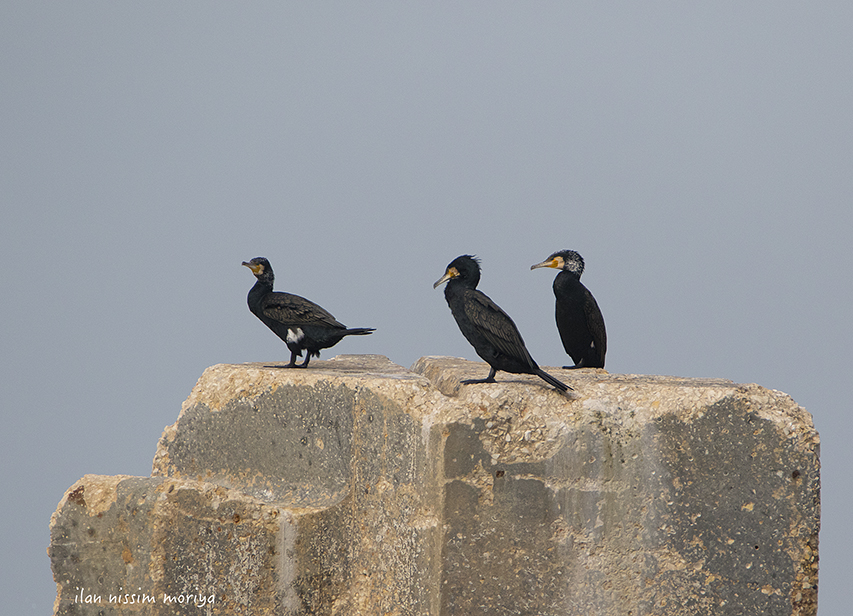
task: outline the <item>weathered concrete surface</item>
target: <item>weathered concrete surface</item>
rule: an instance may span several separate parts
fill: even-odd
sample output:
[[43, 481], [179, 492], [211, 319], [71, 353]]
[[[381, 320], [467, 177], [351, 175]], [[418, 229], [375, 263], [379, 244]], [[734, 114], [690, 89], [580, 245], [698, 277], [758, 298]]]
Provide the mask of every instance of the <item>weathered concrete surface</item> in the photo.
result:
[[329, 361], [317, 361], [307, 370], [272, 368], [264, 364], [212, 367], [206, 371], [183, 407], [177, 423], [164, 431], [154, 462], [154, 475], [191, 478], [236, 488], [253, 497], [286, 508], [311, 506], [319, 510], [311, 516], [300, 516], [288, 567], [295, 572], [291, 583], [298, 595], [299, 614], [386, 614], [405, 607], [404, 614], [435, 614], [437, 599], [437, 548], [440, 538], [439, 460], [426, 451], [437, 448], [441, 436], [424, 427], [423, 417], [437, 411], [440, 396], [425, 379], [379, 356], [342, 356]]
[[278, 508], [247, 499], [242, 494], [214, 485], [162, 478], [85, 476], [68, 489], [51, 520], [51, 544], [49, 552], [58, 589], [54, 614], [183, 614], [212, 613], [206, 609], [215, 605], [213, 613], [254, 614], [282, 614], [281, 607], [294, 600], [293, 591], [286, 587], [286, 570], [279, 567], [283, 545], [289, 533], [289, 515]]
[[[400, 441], [389, 444], [399, 448], [414, 436], [422, 437], [412, 418], [431, 396], [429, 382], [380, 356], [345, 356], [328, 361], [320, 361], [309, 370], [275, 368], [267, 364], [219, 365], [208, 368], [184, 404], [177, 422], [165, 429], [155, 456], [153, 474], [197, 479], [239, 489], [266, 502], [289, 506], [331, 506], [349, 494], [353, 479], [353, 455], [365, 453], [371, 465], [384, 444], [382, 435], [390, 428]], [[401, 422], [407, 425], [385, 426], [386, 420]]]
[[[105, 607], [72, 602], [79, 592], [108, 594], [115, 587], [138, 589], [155, 597], [155, 603], [121, 606], [145, 614], [561, 614], [812, 614], [816, 613], [819, 510], [818, 438], [807, 412], [782, 393], [721, 380], [615, 375], [600, 370], [550, 371], [576, 389], [570, 400], [534, 377], [499, 374], [497, 384], [459, 385], [461, 379], [485, 376], [487, 365], [450, 358], [425, 357], [408, 371], [379, 356], [343, 356], [300, 370], [283, 370], [263, 364], [221, 365], [206, 370], [184, 405], [177, 422], [165, 430], [156, 454], [152, 478], [85, 477], [68, 491], [52, 521], [51, 559], [59, 589], [57, 613], [96, 614]], [[164, 605], [163, 593], [196, 591], [216, 597], [204, 607]]]
[[610, 375], [601, 370], [554, 372], [576, 390], [577, 401], [562, 404], [547, 390], [531, 395], [513, 374], [506, 383], [458, 387], [458, 380], [477, 377], [483, 365], [446, 358], [422, 358], [412, 370], [429, 376], [465, 410], [444, 425], [444, 535], [442, 557], [442, 614], [812, 614], [816, 612], [819, 511], [818, 437], [807, 412], [782, 393], [722, 380]]

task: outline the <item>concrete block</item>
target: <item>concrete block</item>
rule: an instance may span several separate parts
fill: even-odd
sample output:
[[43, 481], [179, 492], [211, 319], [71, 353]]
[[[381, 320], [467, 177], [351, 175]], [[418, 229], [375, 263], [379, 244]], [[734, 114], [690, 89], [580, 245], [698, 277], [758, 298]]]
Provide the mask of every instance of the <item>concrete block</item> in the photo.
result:
[[288, 516], [278, 508], [253, 501], [242, 494], [215, 485], [162, 478], [85, 475], [66, 492], [51, 520], [51, 543], [49, 551], [58, 591], [54, 614], [280, 614], [289, 597], [280, 564], [288, 533]]
[[[487, 365], [447, 357], [424, 357], [408, 371], [380, 356], [342, 356], [294, 371], [257, 364], [213, 366], [204, 373], [158, 446], [151, 478], [85, 477], [68, 491], [52, 521], [51, 558], [59, 589], [56, 613], [97, 614], [100, 607], [73, 599], [124, 588], [155, 596], [154, 603], [106, 606], [135, 613], [416, 615], [499, 614], [816, 614], [819, 516], [819, 440], [808, 413], [783, 393], [723, 380], [609, 374], [603, 370], [550, 371], [576, 390], [572, 397], [563, 396], [534, 376], [499, 374], [497, 384], [460, 385], [460, 380], [485, 376]], [[215, 597], [202, 606], [164, 604], [166, 593]]]
[[483, 372], [482, 365], [446, 358], [422, 358], [413, 370], [427, 375], [466, 409], [457, 421], [444, 423], [444, 534], [442, 560], [442, 614], [816, 614], [819, 513], [819, 441], [808, 413], [782, 393], [723, 380], [606, 374], [602, 369], [555, 373], [576, 390], [578, 399], [569, 403], [540, 386], [532, 378], [515, 376], [493, 385], [458, 387], [458, 382]]

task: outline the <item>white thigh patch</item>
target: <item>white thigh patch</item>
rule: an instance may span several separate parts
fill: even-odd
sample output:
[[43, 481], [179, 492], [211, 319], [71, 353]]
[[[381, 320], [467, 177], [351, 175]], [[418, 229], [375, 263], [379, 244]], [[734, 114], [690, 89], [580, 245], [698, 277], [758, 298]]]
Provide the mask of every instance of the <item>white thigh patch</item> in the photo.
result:
[[290, 343], [299, 343], [304, 337], [304, 332], [299, 328], [294, 329], [289, 329], [287, 334], [286, 341]]

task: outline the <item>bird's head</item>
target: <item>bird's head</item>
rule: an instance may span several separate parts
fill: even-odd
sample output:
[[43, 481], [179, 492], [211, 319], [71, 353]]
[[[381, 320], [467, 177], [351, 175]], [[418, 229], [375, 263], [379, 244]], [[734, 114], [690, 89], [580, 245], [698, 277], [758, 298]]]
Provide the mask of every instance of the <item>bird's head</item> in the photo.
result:
[[453, 260], [447, 267], [443, 276], [432, 285], [436, 288], [445, 282], [457, 279], [470, 285], [475, 288], [479, 282], [480, 274], [479, 260], [475, 257], [471, 255], [462, 255]]
[[274, 278], [273, 270], [268, 260], [263, 257], [256, 257], [247, 262], [242, 262], [242, 265], [249, 268], [258, 280], [269, 282], [271, 285]]
[[580, 254], [571, 250], [564, 250], [553, 253], [545, 261], [531, 266], [531, 270], [545, 267], [558, 269], [574, 273], [579, 279], [584, 270], [584, 261]]

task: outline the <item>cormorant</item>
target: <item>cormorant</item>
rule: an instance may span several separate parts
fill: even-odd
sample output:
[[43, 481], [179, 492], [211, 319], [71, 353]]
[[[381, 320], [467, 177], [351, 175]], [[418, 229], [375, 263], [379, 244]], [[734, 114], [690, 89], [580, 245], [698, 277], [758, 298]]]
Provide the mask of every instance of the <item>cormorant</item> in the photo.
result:
[[[348, 328], [339, 322], [327, 311], [318, 305], [302, 297], [287, 293], [273, 291], [274, 275], [269, 261], [262, 257], [257, 257], [241, 264], [251, 269], [257, 281], [249, 292], [247, 300], [250, 311], [284, 341], [291, 352], [290, 362], [285, 368], [307, 368], [311, 356], [319, 357], [320, 350], [334, 346], [345, 336], [369, 334], [376, 330], [372, 328]], [[296, 365], [296, 356], [301, 357], [303, 349], [306, 353], [304, 362]]]
[[604, 319], [596, 301], [590, 291], [579, 281], [584, 269], [584, 261], [580, 254], [570, 249], [552, 253], [545, 261], [531, 266], [531, 270], [544, 267], [560, 269], [553, 283], [553, 290], [556, 297], [556, 322], [565, 351], [570, 355], [575, 362], [575, 366], [563, 366], [567, 369], [590, 367], [603, 368], [605, 363], [606, 343], [606, 333]]
[[515, 324], [509, 316], [487, 296], [476, 288], [480, 278], [479, 261], [470, 255], [462, 255], [451, 262], [447, 267], [444, 275], [434, 284], [434, 289], [446, 281], [445, 297], [453, 315], [463, 335], [474, 348], [477, 354], [491, 366], [490, 374], [485, 379], [461, 381], [465, 383], [495, 383], [495, 373], [500, 370], [511, 373], [536, 375], [564, 393], [571, 388], [541, 369], [530, 355]]

